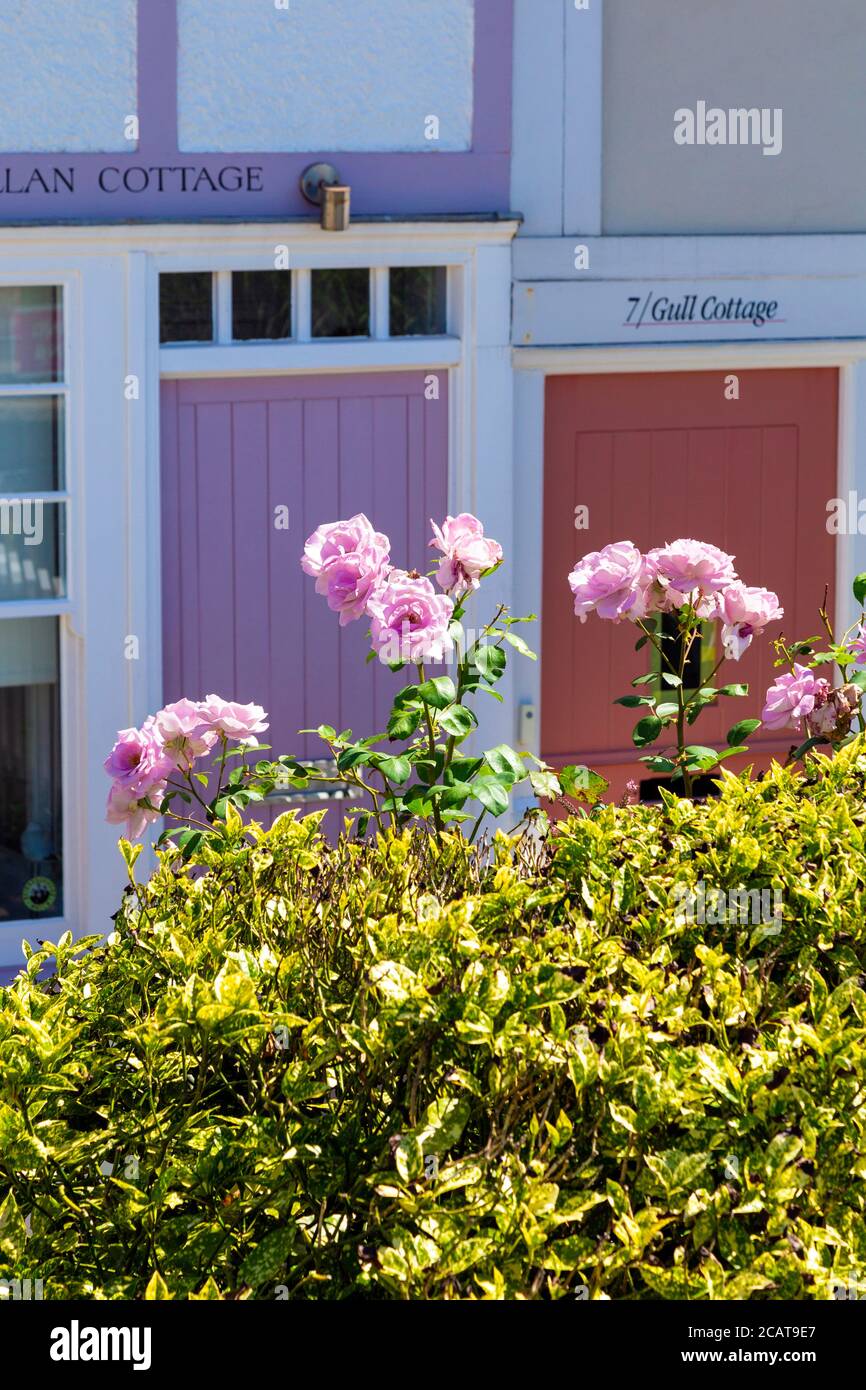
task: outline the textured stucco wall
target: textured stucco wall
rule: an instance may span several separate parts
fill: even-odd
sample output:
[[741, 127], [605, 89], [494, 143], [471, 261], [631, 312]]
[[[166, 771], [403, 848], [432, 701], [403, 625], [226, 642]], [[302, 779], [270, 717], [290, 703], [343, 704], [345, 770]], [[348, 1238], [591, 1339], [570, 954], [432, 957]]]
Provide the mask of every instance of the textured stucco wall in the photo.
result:
[[1, 0], [0, 13], [0, 149], [6, 151], [128, 151], [136, 147], [124, 138], [124, 117], [136, 113], [136, 0], [12, 0]]
[[[473, 101], [474, 0], [290, 0], [289, 10], [277, 9], [271, 0], [179, 0], [179, 144], [182, 151], [359, 151], [468, 150], [471, 146]], [[440, 139], [434, 143], [425, 139], [425, 119], [432, 114], [440, 119]]]

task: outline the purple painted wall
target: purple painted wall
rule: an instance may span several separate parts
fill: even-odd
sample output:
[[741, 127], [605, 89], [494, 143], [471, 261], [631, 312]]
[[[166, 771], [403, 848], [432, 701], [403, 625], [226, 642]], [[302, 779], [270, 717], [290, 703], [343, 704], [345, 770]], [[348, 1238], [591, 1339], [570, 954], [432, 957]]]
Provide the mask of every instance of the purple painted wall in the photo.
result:
[[[447, 375], [440, 375], [440, 400], [425, 400], [423, 372], [171, 382], [162, 383], [162, 504], [164, 699], [201, 698], [210, 693], [263, 704], [271, 716], [267, 739], [277, 751], [320, 758], [326, 751], [318, 739], [297, 732], [324, 722], [364, 737], [384, 730], [393, 692], [407, 681], [376, 661], [365, 666], [368, 624], [361, 620], [342, 628], [299, 565], [305, 540], [318, 524], [364, 511], [392, 540], [392, 559], [398, 567], [427, 566], [430, 518], [444, 517], [447, 504], [448, 416]], [[277, 506], [289, 507], [290, 528], [276, 530], [273, 517]]]
[[313, 160], [331, 161], [352, 190], [355, 215], [492, 213], [509, 211], [511, 120], [511, 68], [513, 0], [476, 0], [473, 148], [467, 153], [428, 152], [411, 154], [344, 153], [315, 149], [306, 154], [180, 155], [177, 148], [177, 0], [144, 0], [139, 4], [138, 41], [140, 143], [131, 154], [0, 154], [0, 222], [18, 221], [175, 219], [296, 217], [312, 215], [298, 188], [300, 173]]

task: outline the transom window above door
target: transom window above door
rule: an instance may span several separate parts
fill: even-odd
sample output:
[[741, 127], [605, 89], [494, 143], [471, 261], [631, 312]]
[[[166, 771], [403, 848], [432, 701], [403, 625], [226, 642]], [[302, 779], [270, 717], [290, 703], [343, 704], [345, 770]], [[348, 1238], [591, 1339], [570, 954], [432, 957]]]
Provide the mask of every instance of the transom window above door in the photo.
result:
[[344, 267], [303, 270], [187, 271], [161, 273], [159, 279], [161, 345], [335, 339], [438, 337], [448, 333], [448, 272], [446, 266], [409, 266], [380, 269]]

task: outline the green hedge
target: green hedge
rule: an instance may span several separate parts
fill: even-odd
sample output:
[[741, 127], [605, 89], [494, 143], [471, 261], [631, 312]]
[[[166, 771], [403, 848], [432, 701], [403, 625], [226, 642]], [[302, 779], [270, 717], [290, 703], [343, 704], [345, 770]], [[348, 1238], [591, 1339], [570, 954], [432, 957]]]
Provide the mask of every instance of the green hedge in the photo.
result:
[[[726, 777], [719, 798], [702, 805], [667, 798], [663, 807], [603, 808], [561, 826], [550, 847], [532, 853], [500, 836], [487, 868], [455, 835], [442, 850], [415, 835], [329, 849], [317, 834], [317, 818], [284, 817], [253, 845], [233, 822], [222, 857], [208, 850], [188, 864], [169, 851], [151, 882], [129, 889], [108, 944], [61, 943], [31, 955], [27, 974], [0, 995], [0, 1278], [43, 1278], [46, 1297], [465, 1298], [832, 1298], [833, 1285], [861, 1281], [866, 1271], [866, 873], [863, 742], [858, 739], [832, 762], [811, 758], [805, 776], [777, 770], [759, 784]], [[700, 925], [682, 911], [682, 890], [702, 882], [712, 888], [780, 892], [782, 920]]]

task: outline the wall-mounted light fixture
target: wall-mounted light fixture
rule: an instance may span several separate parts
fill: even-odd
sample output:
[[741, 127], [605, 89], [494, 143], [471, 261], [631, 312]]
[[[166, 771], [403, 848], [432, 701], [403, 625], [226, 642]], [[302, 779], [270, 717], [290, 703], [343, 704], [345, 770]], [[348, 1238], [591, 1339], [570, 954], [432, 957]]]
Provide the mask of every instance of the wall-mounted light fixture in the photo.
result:
[[349, 186], [340, 184], [338, 173], [334, 166], [326, 163], [318, 163], [310, 166], [302, 173], [300, 187], [307, 202], [321, 207], [321, 226], [324, 231], [339, 232], [347, 230], [350, 224], [350, 208], [351, 190]]

